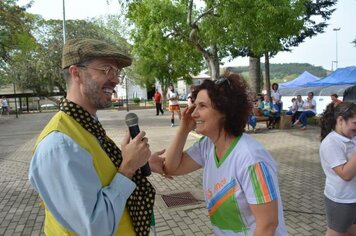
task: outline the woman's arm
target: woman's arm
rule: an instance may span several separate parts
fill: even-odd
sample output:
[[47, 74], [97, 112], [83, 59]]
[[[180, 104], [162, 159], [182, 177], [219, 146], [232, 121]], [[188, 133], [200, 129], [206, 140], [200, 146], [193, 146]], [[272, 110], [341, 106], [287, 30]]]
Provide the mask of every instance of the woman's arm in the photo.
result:
[[354, 152], [353, 153], [351, 159], [347, 162], [341, 165], [334, 167], [333, 169], [336, 173], [338, 175], [344, 180], [347, 181], [351, 181], [356, 175], [356, 151]]
[[178, 131], [173, 140], [169, 146], [166, 153], [166, 159], [164, 165], [164, 171], [166, 175], [181, 175], [189, 173], [202, 167], [198, 165], [198, 164], [189, 157], [183, 150], [185, 143], [190, 131], [195, 127], [195, 122], [191, 116], [191, 115], [195, 108], [194, 104], [193, 106], [186, 108], [182, 113], [182, 118], [180, 126]]
[[256, 236], [274, 236], [278, 225], [278, 199], [276, 199], [271, 202], [262, 204], [251, 204], [249, 205], [252, 212], [255, 217], [256, 221], [256, 225], [255, 230], [253, 235]]

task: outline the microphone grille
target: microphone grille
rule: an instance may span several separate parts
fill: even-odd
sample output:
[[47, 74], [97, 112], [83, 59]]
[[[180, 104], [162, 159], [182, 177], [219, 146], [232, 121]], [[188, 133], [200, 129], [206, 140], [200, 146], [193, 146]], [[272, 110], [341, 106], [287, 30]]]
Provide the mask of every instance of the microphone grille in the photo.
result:
[[127, 126], [131, 127], [132, 126], [138, 125], [138, 116], [134, 113], [128, 113], [125, 118], [125, 123], [126, 121]]

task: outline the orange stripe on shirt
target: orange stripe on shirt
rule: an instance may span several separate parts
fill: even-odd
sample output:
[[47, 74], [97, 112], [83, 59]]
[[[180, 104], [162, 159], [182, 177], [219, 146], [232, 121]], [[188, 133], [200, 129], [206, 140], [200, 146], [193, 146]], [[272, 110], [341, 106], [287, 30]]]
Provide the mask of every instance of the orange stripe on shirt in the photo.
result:
[[256, 164], [256, 170], [259, 180], [260, 185], [261, 187], [262, 193], [263, 191], [263, 196], [265, 200], [265, 202], [271, 202], [271, 200], [268, 189], [267, 184], [262, 172], [261, 168], [259, 164]]
[[218, 200], [210, 210], [209, 212], [209, 216], [213, 215], [213, 213], [217, 210], [220, 205], [221, 205], [230, 197], [238, 190], [238, 186], [236, 185], [226, 193], [223, 197]]

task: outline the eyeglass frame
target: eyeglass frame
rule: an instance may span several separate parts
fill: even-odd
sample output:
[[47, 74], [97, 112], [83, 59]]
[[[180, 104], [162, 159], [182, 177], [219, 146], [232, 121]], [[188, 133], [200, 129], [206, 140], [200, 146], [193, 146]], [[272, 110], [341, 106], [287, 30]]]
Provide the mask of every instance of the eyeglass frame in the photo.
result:
[[104, 68], [99, 68], [91, 67], [87, 65], [82, 64], [78, 64], [75, 66], [82, 68], [86, 68], [95, 70], [103, 72], [105, 75], [106, 76], [108, 77], [109, 74], [112, 69], [114, 72], [114, 78], [120, 79], [121, 71], [122, 73], [122, 68], [117, 68], [117, 69], [114, 67], [109, 65], [102, 67]]
[[216, 85], [222, 85], [226, 80], [228, 84], [230, 86], [231, 86], [230, 82], [228, 78], [224, 76], [219, 77], [216, 81], [215, 79], [214, 83]]
[[342, 114], [346, 114], [349, 110], [352, 110], [350, 109], [354, 106], [356, 106], [356, 104], [352, 102], [351, 104], [346, 107], [344, 111], [342, 111]]

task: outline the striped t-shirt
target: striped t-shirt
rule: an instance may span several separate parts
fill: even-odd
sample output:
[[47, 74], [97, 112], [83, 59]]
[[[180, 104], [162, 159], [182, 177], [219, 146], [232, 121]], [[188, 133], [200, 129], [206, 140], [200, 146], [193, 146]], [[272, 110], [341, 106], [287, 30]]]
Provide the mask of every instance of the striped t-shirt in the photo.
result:
[[252, 235], [255, 227], [255, 219], [249, 207], [249, 204], [263, 204], [278, 199], [279, 223], [276, 233], [277, 236], [287, 235], [287, 232], [284, 221], [282, 203], [279, 191], [276, 166], [275, 162], [267, 151], [263, 147], [260, 143], [247, 134], [243, 134], [240, 138], [236, 138], [222, 158], [218, 160], [215, 153], [215, 147], [211, 140], [206, 136], [187, 150], [187, 154], [195, 161], [204, 168], [203, 184], [203, 188], [208, 211], [215, 235]]

